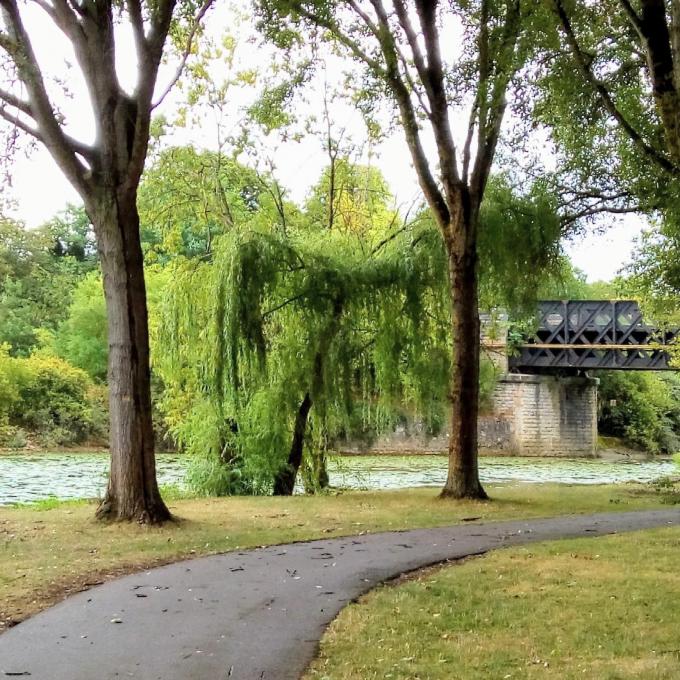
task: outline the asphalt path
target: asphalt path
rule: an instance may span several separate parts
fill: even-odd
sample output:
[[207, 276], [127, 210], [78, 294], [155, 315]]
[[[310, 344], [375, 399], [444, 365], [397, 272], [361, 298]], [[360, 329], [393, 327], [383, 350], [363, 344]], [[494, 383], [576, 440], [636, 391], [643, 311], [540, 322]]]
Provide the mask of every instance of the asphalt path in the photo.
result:
[[71, 597], [0, 635], [0, 677], [24, 677], [33, 680], [108, 680], [126, 678], [141, 680], [279, 680], [299, 678], [317, 651], [319, 640], [328, 624], [346, 604], [382, 582], [432, 564], [481, 554], [493, 549], [553, 539], [603, 535], [680, 524], [680, 510], [661, 510], [566, 516], [544, 519], [486, 523], [469, 522], [462, 525], [303, 542], [193, 559], [120, 578]]

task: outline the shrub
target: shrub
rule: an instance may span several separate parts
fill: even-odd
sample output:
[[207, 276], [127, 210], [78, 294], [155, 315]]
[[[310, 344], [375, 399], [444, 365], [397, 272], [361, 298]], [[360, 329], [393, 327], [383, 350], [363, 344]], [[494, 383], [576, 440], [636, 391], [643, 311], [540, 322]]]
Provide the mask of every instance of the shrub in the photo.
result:
[[601, 434], [621, 437], [630, 444], [655, 454], [672, 454], [680, 451], [680, 384], [676, 375], [664, 376], [643, 372], [622, 372], [603, 372], [600, 376], [598, 425]]
[[104, 436], [106, 428], [105, 391], [94, 385], [86, 372], [57, 357], [44, 354], [35, 354], [27, 358], [11, 358], [5, 348], [0, 353], [0, 443], [10, 447], [25, 446], [29, 436], [36, 438], [39, 444], [47, 447], [71, 445]]
[[1, 343], [0, 348], [0, 427], [7, 426], [10, 413], [15, 406], [19, 399], [18, 382], [18, 362], [13, 358], [9, 356], [9, 346]]

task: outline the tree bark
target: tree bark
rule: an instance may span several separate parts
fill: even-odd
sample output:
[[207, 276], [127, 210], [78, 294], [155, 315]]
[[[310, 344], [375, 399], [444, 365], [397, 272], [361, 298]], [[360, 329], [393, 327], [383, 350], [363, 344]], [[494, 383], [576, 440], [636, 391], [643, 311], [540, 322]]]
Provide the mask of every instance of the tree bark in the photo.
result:
[[674, 82], [677, 70], [674, 62], [680, 55], [673, 53], [673, 46], [668, 23], [668, 15], [665, 0], [643, 0], [639, 26], [644, 36], [648, 67], [654, 97], [659, 115], [665, 134], [668, 152], [676, 163], [680, 161], [680, 112], [678, 108], [678, 88], [680, 83]]
[[315, 453], [313, 464], [314, 481], [318, 489], [327, 489], [330, 485], [327, 462], [327, 450], [325, 446]]
[[302, 460], [308, 418], [310, 410], [312, 406], [312, 401], [309, 391], [304, 396], [297, 413], [294, 428], [293, 437], [287, 463], [279, 472], [276, 477], [274, 484], [273, 495], [278, 496], [288, 496], [293, 494], [296, 479]]
[[327, 465], [327, 448], [322, 444], [321, 446], [314, 448], [310, 451], [310, 459], [307, 465], [301, 467], [302, 477], [305, 494], [312, 495], [324, 490], [328, 488], [330, 484]]
[[155, 471], [154, 437], [151, 411], [148, 317], [138, 213], [135, 192], [103, 191], [89, 207], [90, 217], [97, 233], [107, 310], [109, 346], [108, 371], [110, 415], [110, 446], [111, 466], [107, 491], [97, 511], [97, 517], [153, 523], [169, 520], [170, 514], [159, 493]]
[[451, 419], [449, 446], [449, 463], [446, 483], [441, 493], [441, 497], [486, 499], [487, 495], [480, 483], [478, 469], [478, 421], [479, 387], [480, 327], [478, 304], [478, 277], [476, 239], [476, 214], [469, 215], [469, 211], [461, 211], [461, 217], [447, 227], [445, 235], [449, 267], [449, 278], [451, 295], [452, 357], [450, 385]]

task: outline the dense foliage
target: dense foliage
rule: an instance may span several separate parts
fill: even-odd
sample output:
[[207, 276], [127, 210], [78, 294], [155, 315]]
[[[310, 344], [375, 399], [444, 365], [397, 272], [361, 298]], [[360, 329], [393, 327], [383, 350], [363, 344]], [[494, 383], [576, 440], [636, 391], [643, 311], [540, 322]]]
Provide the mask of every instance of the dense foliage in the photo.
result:
[[659, 375], [654, 373], [613, 371], [600, 373], [598, 427], [600, 434], [619, 437], [632, 446], [655, 454], [673, 454], [680, 451], [680, 377], [674, 374]]
[[[161, 405], [171, 430], [184, 448], [198, 455], [191, 482], [203, 491], [227, 493], [270, 490], [297, 455], [307, 489], [325, 485], [324, 451], [346, 438], [369, 438], [394, 426], [400, 419], [420, 420], [431, 435], [445, 429], [450, 355], [447, 266], [440, 235], [426, 211], [406, 221], [391, 207], [392, 199], [378, 171], [341, 161], [323, 173], [304, 209], [285, 216], [286, 231], [266, 206], [213, 240], [208, 258], [186, 253], [172, 263], [167, 299], [154, 366], [166, 389]], [[493, 180], [482, 215], [481, 285], [486, 305], [528, 312], [541, 286], [553, 279], [546, 271], [560, 261], [559, 224], [550, 201], [539, 192], [519, 197], [501, 177]], [[488, 401], [494, 382], [494, 368], [485, 360], [481, 376], [483, 404]]]
[[6, 346], [0, 348], [0, 445], [18, 449], [28, 445], [37, 445], [46, 448], [87, 443], [101, 444], [105, 439], [107, 431], [107, 421], [105, 401], [106, 391], [104, 387], [95, 385], [85, 372], [54, 356], [38, 352], [27, 358], [9, 356]]
[[[303, 424], [299, 473], [309, 491], [325, 486], [325, 454], [351, 439], [368, 441], [399, 423], [417, 423], [431, 436], [445, 431], [450, 350], [446, 261], [436, 228], [427, 211], [415, 210], [407, 219], [397, 211], [384, 179], [376, 169], [340, 159], [324, 171], [301, 207], [272, 189], [272, 180], [217, 154], [178, 147], [156, 156], [140, 192], [152, 352], [152, 379], [157, 437], [193, 455], [189, 481], [195, 489], [208, 494], [269, 492], [289, 463], [297, 426]], [[26, 324], [25, 341], [7, 344], [0, 359], [0, 445], [69, 445], [101, 439], [106, 433], [106, 316], [101, 280], [83, 212], [71, 209], [34, 233], [6, 222], [2, 264], [8, 292], [12, 284], [52, 294], [25, 299], [25, 306], [36, 306]], [[480, 270], [482, 307], [507, 310], [528, 327], [536, 298], [606, 296], [614, 291], [590, 288], [562, 254], [555, 199], [539, 184], [521, 194], [502, 175], [491, 179], [480, 217]], [[674, 451], [678, 427], [674, 382], [654, 376], [603, 375], [600, 420], [602, 431], [654, 452]], [[483, 409], [488, 406], [496, 375], [492, 362], [483, 360], [480, 380]], [[57, 273], [58, 290], [40, 278], [45, 270]]]
[[96, 265], [92, 245], [89, 239], [89, 224], [83, 219], [81, 211], [70, 209], [39, 230], [28, 230], [16, 222], [0, 218], [0, 344], [7, 344], [12, 355], [25, 356], [39, 344], [38, 329], [55, 330], [63, 317], [63, 309], [69, 305], [72, 292], [79, 278]]

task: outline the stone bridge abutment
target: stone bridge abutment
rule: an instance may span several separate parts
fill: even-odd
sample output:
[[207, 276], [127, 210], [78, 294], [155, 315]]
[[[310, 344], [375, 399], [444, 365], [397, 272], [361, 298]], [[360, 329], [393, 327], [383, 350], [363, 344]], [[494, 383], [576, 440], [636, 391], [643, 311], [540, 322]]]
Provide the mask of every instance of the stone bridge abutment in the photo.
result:
[[597, 391], [599, 380], [589, 377], [563, 377], [544, 375], [505, 373], [498, 380], [494, 389], [492, 413], [480, 417], [479, 425], [480, 447], [482, 453], [500, 455], [587, 457], [595, 457], [597, 445]]

